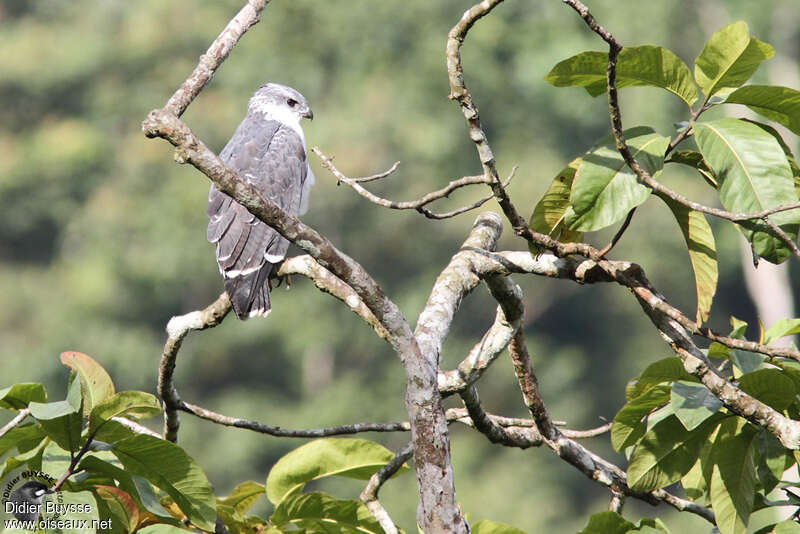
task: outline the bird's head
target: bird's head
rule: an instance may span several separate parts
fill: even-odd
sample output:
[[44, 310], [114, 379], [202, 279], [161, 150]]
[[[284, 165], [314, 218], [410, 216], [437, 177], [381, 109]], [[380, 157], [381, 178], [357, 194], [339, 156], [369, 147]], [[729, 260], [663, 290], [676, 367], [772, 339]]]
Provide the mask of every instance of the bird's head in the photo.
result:
[[263, 85], [256, 91], [249, 103], [249, 111], [262, 113], [271, 118], [275, 118], [287, 122], [298, 122], [303, 118], [313, 119], [313, 113], [304, 96], [294, 89], [284, 85], [270, 82]]

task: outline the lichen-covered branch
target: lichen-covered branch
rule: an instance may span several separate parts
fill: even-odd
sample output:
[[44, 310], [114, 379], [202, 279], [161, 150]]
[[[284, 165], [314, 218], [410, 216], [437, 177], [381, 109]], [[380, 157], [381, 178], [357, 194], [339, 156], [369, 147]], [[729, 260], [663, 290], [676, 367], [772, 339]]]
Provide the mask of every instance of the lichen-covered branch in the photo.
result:
[[281, 265], [277, 273], [278, 276], [297, 274], [302, 275], [312, 280], [318, 289], [333, 296], [346, 304], [354, 313], [360, 317], [374, 329], [377, 335], [386, 341], [390, 340], [388, 333], [381, 323], [376, 319], [374, 315], [366, 306], [353, 289], [322, 266], [309, 255], [303, 255], [286, 259]]
[[219, 325], [231, 309], [231, 305], [227, 293], [223, 293], [210, 305], [202, 310], [194, 311], [184, 315], [173, 317], [168, 323], [166, 328], [168, 335], [160, 361], [157, 392], [164, 403], [165, 413], [164, 438], [176, 443], [179, 426], [178, 412], [182, 402], [173, 383], [173, 377], [177, 359], [177, 355], [183, 340], [190, 331], [207, 329]]

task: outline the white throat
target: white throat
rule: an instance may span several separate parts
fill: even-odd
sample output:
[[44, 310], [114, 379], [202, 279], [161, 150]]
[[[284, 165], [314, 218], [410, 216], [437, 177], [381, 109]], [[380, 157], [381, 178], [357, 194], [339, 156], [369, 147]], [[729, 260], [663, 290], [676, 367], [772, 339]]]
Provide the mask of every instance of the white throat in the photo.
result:
[[297, 113], [285, 106], [279, 106], [253, 98], [250, 103], [250, 109], [255, 112], [262, 113], [266, 120], [275, 120], [282, 123], [291, 128], [299, 135], [303, 143], [305, 149], [305, 139], [303, 131], [300, 125], [300, 118]]

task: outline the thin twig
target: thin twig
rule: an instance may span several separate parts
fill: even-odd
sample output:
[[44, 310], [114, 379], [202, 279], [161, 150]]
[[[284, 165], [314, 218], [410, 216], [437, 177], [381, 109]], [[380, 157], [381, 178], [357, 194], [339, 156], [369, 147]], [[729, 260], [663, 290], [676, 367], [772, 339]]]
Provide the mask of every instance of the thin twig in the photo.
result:
[[606, 256], [614, 247], [620, 239], [629, 226], [632, 220], [632, 218], [636, 210], [636, 206], [629, 211], [625, 220], [622, 225], [617, 232], [613, 237], [609, 244], [602, 248], [599, 253], [599, 257], [602, 258]]
[[[313, 147], [312, 151], [318, 156], [323, 166], [331, 172], [337, 180], [337, 184], [342, 183], [346, 184], [364, 198], [377, 205], [391, 209], [402, 210], [416, 210], [431, 219], [444, 219], [453, 217], [479, 207], [492, 198], [493, 194], [472, 204], [444, 213], [436, 213], [424, 207], [440, 199], [448, 198], [450, 194], [458, 189], [472, 185], [481, 184], [488, 184], [491, 180], [483, 176], [468, 176], [455, 180], [450, 181], [446, 187], [430, 192], [417, 199], [408, 201], [395, 201], [377, 195], [362, 187], [360, 183], [376, 180], [386, 176], [396, 169], [397, 163], [389, 170], [379, 174], [364, 178], [350, 178], [337, 169], [332, 162], [333, 158], [327, 156], [317, 147]], [[507, 186], [513, 178], [517, 168], [516, 165], [503, 185]]]
[[398, 534], [398, 530], [388, 513], [378, 499], [378, 493], [383, 484], [397, 472], [411, 457], [413, 453], [413, 443], [409, 443], [391, 460], [379, 470], [371, 476], [366, 486], [360, 495], [360, 500], [364, 503], [375, 518], [379, 523], [386, 534]]

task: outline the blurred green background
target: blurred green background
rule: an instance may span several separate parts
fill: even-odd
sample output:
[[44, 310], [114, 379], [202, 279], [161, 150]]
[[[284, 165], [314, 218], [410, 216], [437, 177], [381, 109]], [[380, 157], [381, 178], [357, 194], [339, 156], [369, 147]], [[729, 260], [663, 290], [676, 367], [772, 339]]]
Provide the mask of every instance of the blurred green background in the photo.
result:
[[[190, 167], [174, 164], [168, 144], [143, 138], [139, 124], [148, 111], [163, 104], [243, 2], [236, 0], [1, 0], [0, 17], [0, 387], [23, 381], [41, 381], [56, 399], [64, 394], [67, 370], [58, 363], [59, 352], [76, 349], [94, 357], [108, 369], [119, 388], [153, 391], [168, 318], [208, 305], [223, 289], [211, 246], [205, 241], [207, 180]], [[392, 199], [411, 199], [463, 175], [480, 172], [459, 108], [449, 100], [444, 55], [446, 33], [472, 1], [386, 0], [273, 1], [183, 118], [210, 148], [220, 150], [243, 116], [251, 93], [265, 80], [278, 81], [299, 89], [313, 106], [316, 120], [305, 125], [307, 141], [335, 157], [338, 168], [351, 176], [374, 174], [400, 159], [397, 175], [371, 189]], [[180, 354], [176, 379], [183, 398], [221, 412], [284, 427], [307, 428], [356, 422], [405, 420], [403, 369], [390, 349], [340, 303], [314, 289], [306, 279], [295, 279], [290, 291], [275, 290], [270, 318], [240, 323], [231, 316], [219, 328], [189, 336]], [[555, 62], [587, 49], [604, 49], [570, 8], [557, 1], [507, 1], [474, 27], [463, 49], [467, 84], [473, 92], [502, 174], [520, 165], [509, 193], [526, 216], [561, 167], [607, 133], [606, 102], [577, 88], [556, 90], [542, 79]], [[568, 282], [516, 277], [527, 297], [526, 333], [543, 394], [553, 416], [574, 428], [593, 427], [611, 419], [623, 401], [623, 384], [668, 351], [627, 291], [613, 286], [581, 287]], [[436, 276], [466, 236], [476, 213], [436, 223], [413, 212], [386, 211], [341, 186], [310, 156], [317, 179], [306, 221], [363, 264], [414, 323]], [[581, 529], [589, 514], [605, 509], [610, 495], [543, 448], [523, 451], [493, 446], [473, 431], [455, 427], [452, 444], [459, 502], [471, 520], [499, 520], [531, 532], [569, 533]], [[712, 32], [733, 20], [747, 20], [753, 34], [775, 46], [778, 54], [757, 73], [758, 81], [798, 86], [799, 39], [797, 1], [678, 1], [594, 0], [591, 11], [625, 44], [658, 44], [671, 48], [690, 65]], [[303, 441], [271, 438], [182, 417], [180, 443], [203, 465], [220, 495], [247, 478], [262, 482], [274, 460]], [[695, 301], [691, 271], [682, 238], [667, 209], [651, 199], [612, 256], [640, 262], [657, 288], [693, 318]], [[743, 284], [738, 232], [713, 220], [720, 256], [720, 285], [710, 324], [726, 332], [730, 313], [751, 322], [750, 336], [757, 336], [757, 317]], [[655, 89], [636, 88], [621, 93], [626, 127], [647, 124], [668, 136], [689, 113], [678, 98]], [[464, 302], [442, 356], [447, 368], [456, 364], [492, 322], [495, 306], [481, 287]], [[500, 359], [478, 386], [488, 410], [510, 416], [526, 416], [508, 360]], [[381, 494], [389, 511], [407, 532], [414, 531], [416, 480], [411, 473], [389, 483]], [[704, 521], [629, 502], [626, 516], [663, 514], [673, 532], [706, 531]], [[700, 178], [671, 168], [661, 178], [672, 187], [710, 204], [715, 197]], [[485, 189], [460, 191], [438, 208], [447, 210], [486, 195]], [[357, 497], [361, 484], [335, 481], [321, 487], [343, 497]], [[364, 435], [399, 450], [408, 435]], [[587, 444], [624, 465], [602, 437]], [[507, 230], [501, 248], [525, 249]], [[613, 231], [586, 236], [591, 243], [605, 244]]]

